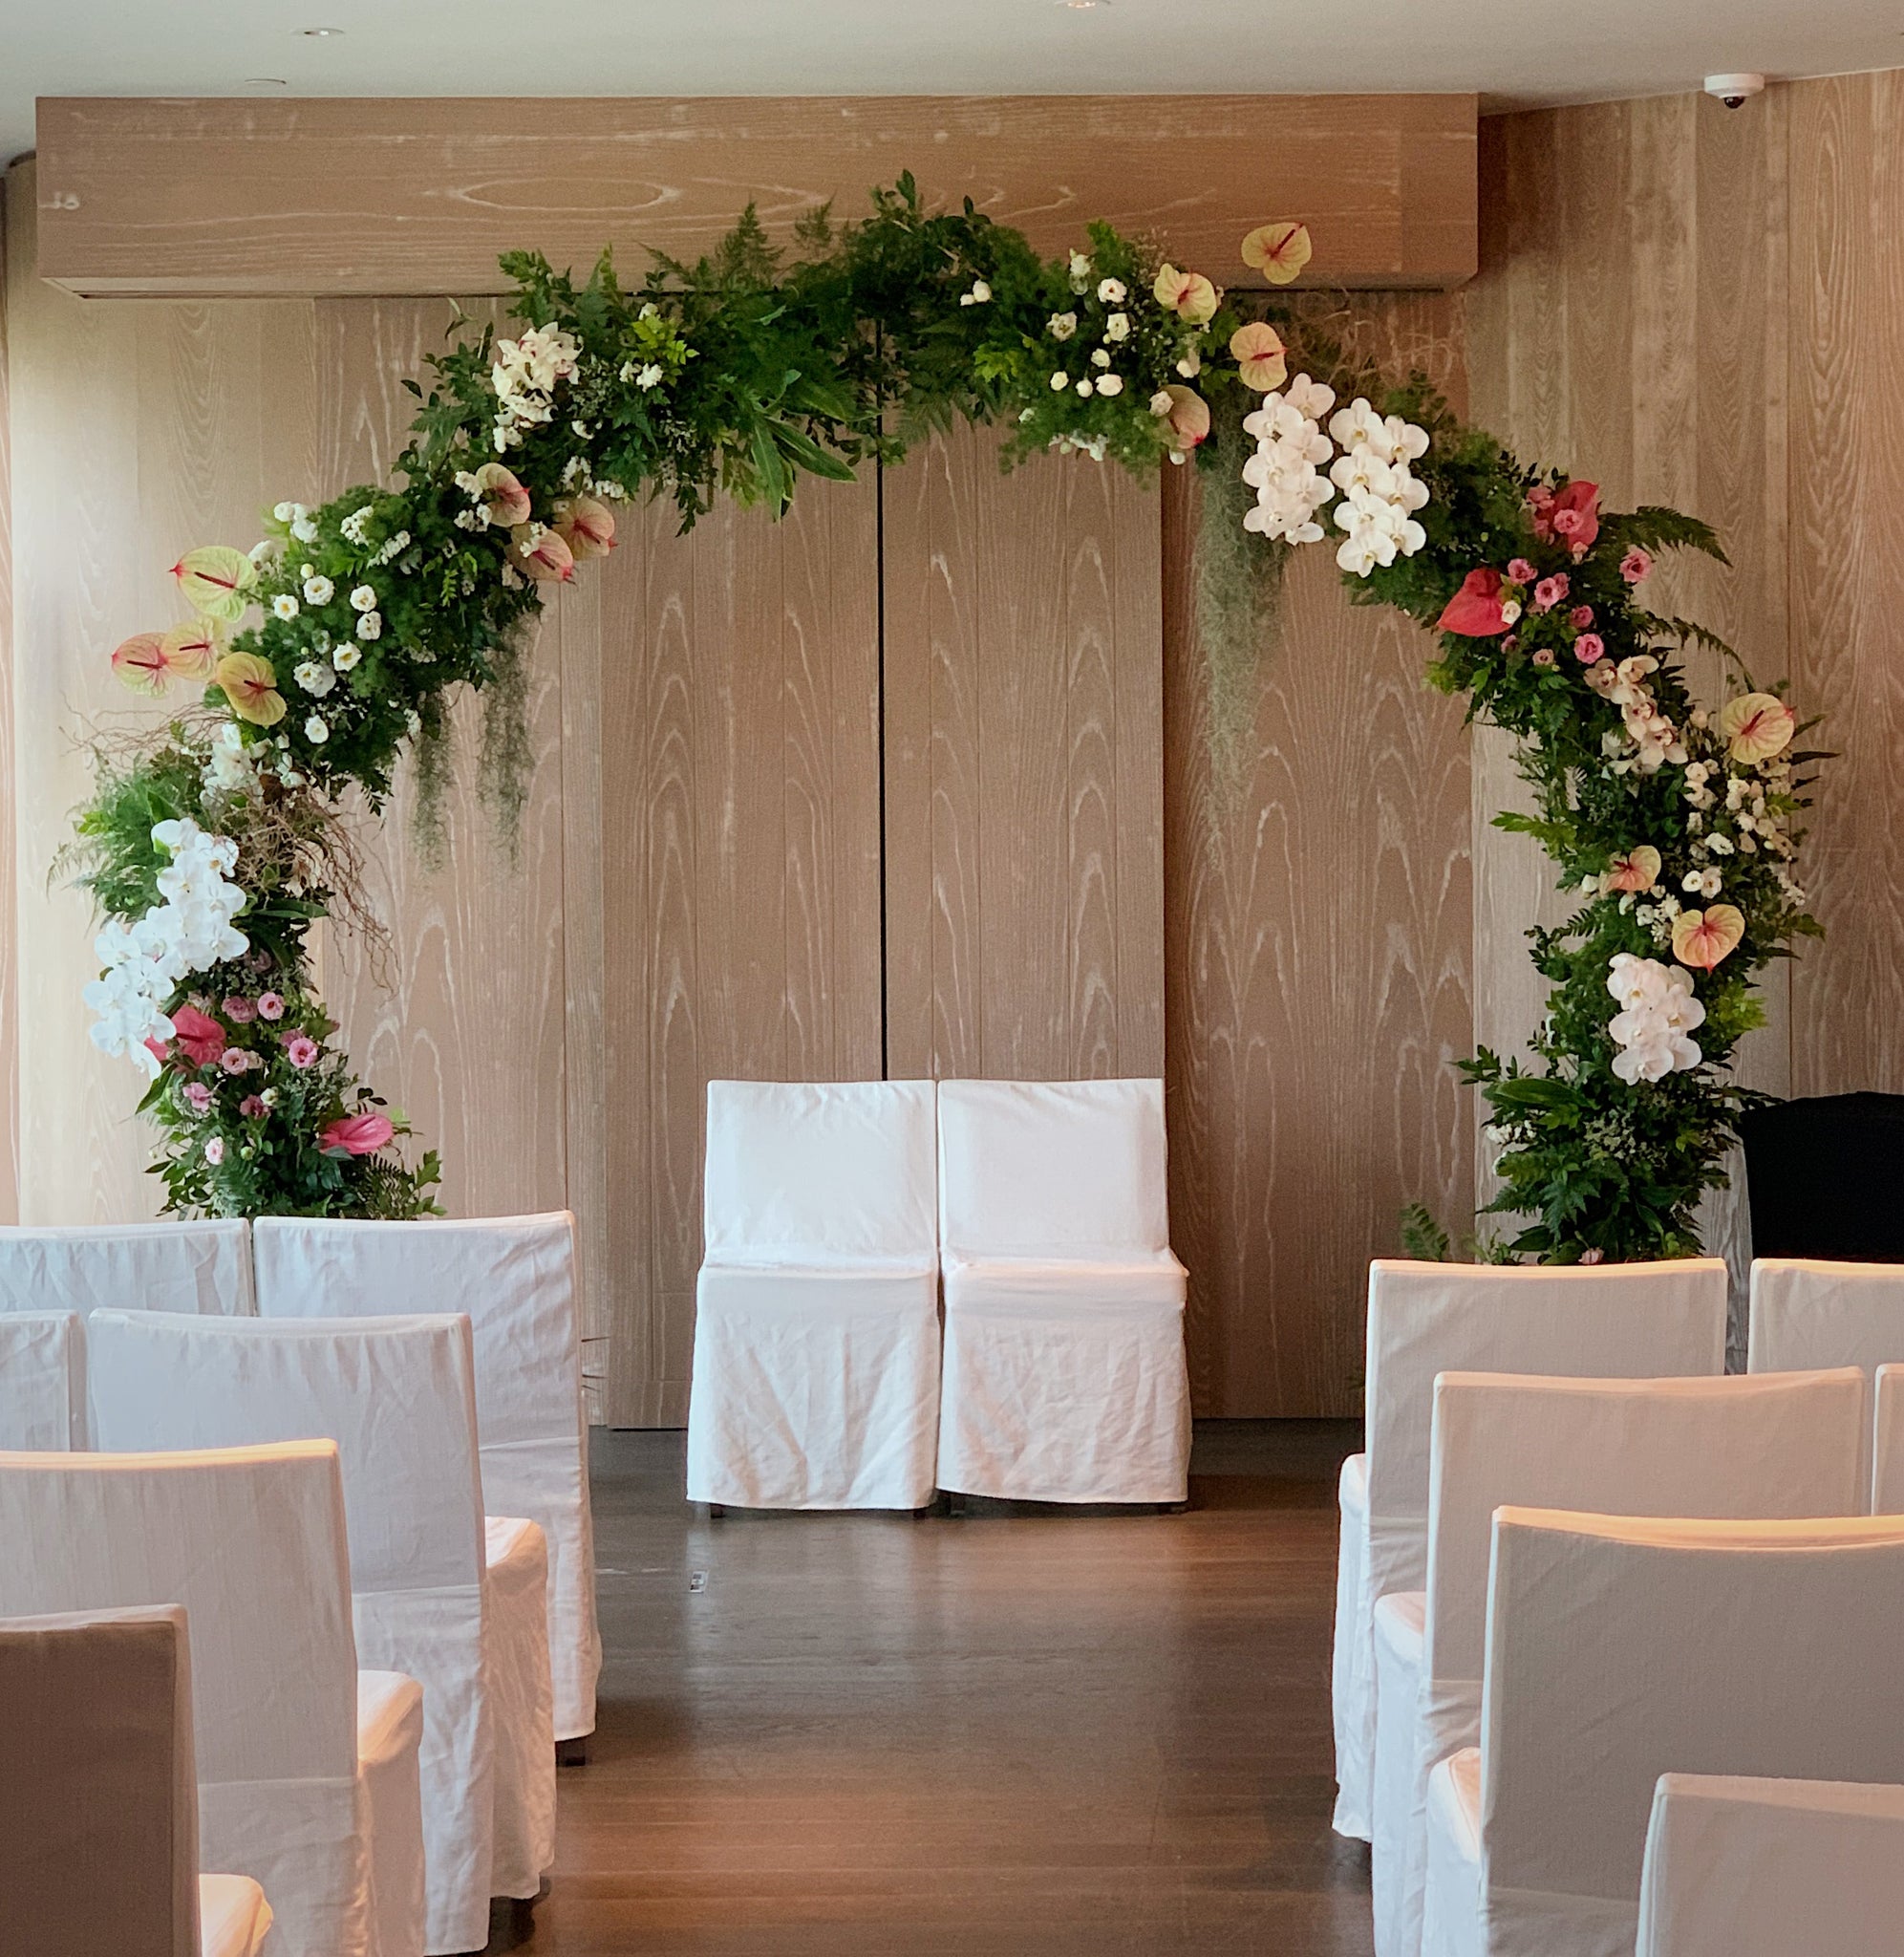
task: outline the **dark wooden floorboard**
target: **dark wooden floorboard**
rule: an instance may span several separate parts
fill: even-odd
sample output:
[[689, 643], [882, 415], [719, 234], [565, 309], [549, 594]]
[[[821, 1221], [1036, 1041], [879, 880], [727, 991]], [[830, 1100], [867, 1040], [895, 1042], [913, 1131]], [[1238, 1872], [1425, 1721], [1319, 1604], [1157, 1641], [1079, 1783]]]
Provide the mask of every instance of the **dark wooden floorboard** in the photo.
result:
[[1294, 1957], [1363, 1957], [1371, 1949], [1365, 1853], [1332, 1836], [1328, 1660], [1335, 1554], [1334, 1471], [1358, 1432], [1344, 1422], [1228, 1422], [1199, 1429], [1191, 1511], [1179, 1515], [982, 1514], [954, 1517], [695, 1516], [684, 1501], [679, 1434], [597, 1432], [593, 1482], [607, 1671], [589, 1765], [562, 1772], [558, 1867], [521, 1950], [541, 1957], [691, 1952], [712, 1957], [970, 1957], [1251, 1950]]

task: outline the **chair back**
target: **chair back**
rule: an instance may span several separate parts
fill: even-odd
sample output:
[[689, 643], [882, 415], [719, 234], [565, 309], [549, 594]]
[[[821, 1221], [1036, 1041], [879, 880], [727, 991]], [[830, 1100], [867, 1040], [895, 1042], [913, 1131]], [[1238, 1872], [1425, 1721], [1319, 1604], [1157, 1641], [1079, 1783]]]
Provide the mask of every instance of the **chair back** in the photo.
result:
[[0, 1312], [71, 1310], [86, 1316], [97, 1308], [161, 1310], [217, 1315], [249, 1315], [255, 1312], [250, 1224], [242, 1218], [198, 1221], [155, 1221], [124, 1225], [58, 1227], [0, 1226]]
[[1904, 1782], [1904, 1669], [1896, 1662], [1895, 1625], [1904, 1618], [1904, 1519], [1866, 1517], [1792, 1521], [1648, 1519], [1506, 1507], [1495, 1516], [1481, 1746], [1483, 1892], [1491, 1957], [1557, 1957], [1634, 1948], [1645, 1834], [1658, 1778], [1665, 1772]]
[[931, 1258], [936, 1250], [935, 1093], [931, 1081], [803, 1084], [714, 1081], [708, 1085], [704, 1221], [704, 1244], [709, 1258], [773, 1261], [850, 1258]]
[[207, 1867], [250, 1877], [265, 1887], [288, 1950], [362, 1949], [368, 1937], [357, 1817], [356, 1669], [338, 1450], [328, 1440], [209, 1452], [141, 1453], [0, 1453], [0, 1616], [180, 1605], [189, 1617], [202, 1859]]
[[1803, 1517], [1863, 1515], [1862, 1452], [1864, 1384], [1855, 1368], [1808, 1374], [1615, 1381], [1444, 1372], [1435, 1383], [1424, 1660], [1427, 1718], [1444, 1753], [1473, 1743], [1480, 1714], [1493, 1514], [1508, 1505], [1641, 1516]]
[[1744, 1776], [1712, 1776], [1668, 1773], [1656, 1788], [1644, 1852], [1637, 1957], [1788, 1957], [1799, 1951], [1831, 1952], [1831, 1957], [1893, 1957], [1904, 1920], [1904, 1787]]
[[1473, 1371], [1603, 1378], [1687, 1377], [1723, 1373], [1728, 1276], [1722, 1258], [1587, 1266], [1497, 1266], [1376, 1259], [1370, 1270], [1365, 1386], [1369, 1528], [1368, 1599], [1425, 1587], [1433, 1381], [1443, 1371]]
[[467, 1314], [472, 1327], [482, 1500], [487, 1515], [532, 1519], [543, 1528], [547, 1545], [556, 1736], [591, 1731], [600, 1646], [596, 1621], [572, 1215], [561, 1212], [532, 1216], [398, 1222], [259, 1217], [253, 1227], [259, 1309], [264, 1318], [354, 1318], [400, 1305], [406, 1312]]
[[1872, 1513], [1878, 1515], [1904, 1515], [1904, 1365], [1884, 1365], [1876, 1367], [1874, 1384], [1873, 1467], [1871, 1499]]
[[176, 1607], [39, 1616], [0, 1622], [0, 1879], [8, 1948], [64, 1957], [198, 1957], [198, 1796], [193, 1760], [189, 1660], [184, 1611]]
[[0, 1314], [0, 1450], [67, 1451], [87, 1446], [83, 1326], [76, 1312], [50, 1312]]
[[1088, 1258], [1097, 1254], [1158, 1254], [1169, 1248], [1166, 1161], [1162, 1082], [1153, 1078], [1049, 1083], [948, 1080], [939, 1085], [940, 1241], [948, 1255], [964, 1258]]
[[1856, 1365], [1871, 1378], [1880, 1364], [1904, 1361], [1904, 1265], [1842, 1262], [1790, 1258], [1760, 1258], [1751, 1265], [1747, 1367], [1750, 1372], [1785, 1371]]

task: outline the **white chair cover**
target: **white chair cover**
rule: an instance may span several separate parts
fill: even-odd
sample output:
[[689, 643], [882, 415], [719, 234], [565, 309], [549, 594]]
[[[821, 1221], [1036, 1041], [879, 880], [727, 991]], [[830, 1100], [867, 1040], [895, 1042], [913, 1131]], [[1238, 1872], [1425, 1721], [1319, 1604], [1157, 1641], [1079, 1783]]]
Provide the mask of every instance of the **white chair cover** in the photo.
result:
[[572, 1216], [564, 1213], [508, 1218], [373, 1222], [259, 1217], [254, 1227], [259, 1309], [265, 1317], [353, 1317], [399, 1306], [406, 1311], [466, 1313], [472, 1321], [483, 1506], [488, 1515], [532, 1519], [544, 1532], [548, 1566], [547, 1603], [556, 1740], [580, 1737], [593, 1731], [601, 1649], [597, 1625]]
[[1427, 1778], [1440, 1759], [1479, 1742], [1492, 1515], [1504, 1504], [1637, 1516], [1797, 1518], [1861, 1514], [1864, 1383], [1854, 1370], [1739, 1378], [1610, 1381], [1444, 1372], [1435, 1382], [1426, 1594], [1392, 1591], [1376, 1608], [1377, 1729], [1372, 1874], [1377, 1957], [1413, 1957], [1420, 1946]]
[[1641, 1876], [1637, 1957], [1791, 1957], [1800, 1952], [1829, 1953], [1829, 1957], [1894, 1957], [1904, 1940], [1904, 1787], [1805, 1780], [1665, 1774], [1656, 1788]]
[[717, 1081], [708, 1085], [703, 1263], [699, 1272], [687, 1449], [688, 1498], [748, 1507], [797, 1509], [917, 1509], [931, 1500], [940, 1384], [932, 1083], [779, 1084]]
[[[469, 1321], [459, 1316], [310, 1321], [227, 1320], [98, 1312], [92, 1321], [93, 1398], [99, 1446], [121, 1451], [226, 1447], [302, 1438], [332, 1439], [340, 1451], [358, 1660], [415, 1677], [424, 1689], [424, 1731], [420, 1758], [430, 1952], [460, 1952], [482, 1947], [492, 1894], [534, 1896], [553, 1857], [554, 1767], [543, 1596], [531, 1595], [527, 1616], [496, 1613], [485, 1576]], [[515, 1710], [528, 1731], [508, 1731], [498, 1713], [515, 1704], [494, 1682], [526, 1670], [543, 1688]], [[540, 1567], [539, 1531], [525, 1521], [512, 1526], [538, 1538], [524, 1547]], [[495, 1882], [499, 1858], [514, 1886]]]
[[1496, 1514], [1478, 1786], [1470, 1749], [1440, 1763], [1431, 1781], [1424, 1951], [1485, 1951], [1487, 1957], [1626, 1957], [1635, 1947], [1644, 1839], [1656, 1784], [1662, 1772], [1785, 1775], [1885, 1782], [1904, 1781], [1904, 1667], [1896, 1664], [1896, 1625], [1904, 1616], [1904, 1518], [1790, 1521], [1653, 1520], [1505, 1507]]
[[1873, 1450], [1874, 1455], [1871, 1512], [1877, 1515], [1904, 1515], [1904, 1365], [1883, 1365], [1875, 1369]]
[[1746, 1370], [1755, 1373], [1856, 1365], [1872, 1379], [1880, 1364], [1904, 1361], [1904, 1266], [1805, 1259], [1764, 1258], [1751, 1264]]
[[276, 1914], [272, 1957], [418, 1957], [423, 1946], [423, 1865], [416, 1768], [422, 1697], [414, 1680], [355, 1667], [337, 1449], [327, 1441], [195, 1453], [0, 1453], [0, 1615], [181, 1604], [189, 1615], [201, 1854], [209, 1867], [247, 1875], [262, 1885]]
[[75, 1312], [52, 1312], [0, 1314], [0, 1450], [66, 1450], [87, 1446], [82, 1321]]
[[252, 1957], [271, 1918], [261, 1890], [249, 1879], [198, 1875], [198, 1826], [185, 1613], [175, 1607], [48, 1616], [0, 1621], [0, 1897], [5, 1897], [5, 1947], [53, 1957], [200, 1957], [202, 1915], [203, 1957]]
[[1190, 1412], [1183, 1331], [1187, 1273], [1169, 1249], [1162, 1083], [1154, 1079], [1061, 1083], [944, 1081], [939, 1087], [940, 1198], [946, 1323], [937, 1479], [944, 1489], [985, 1495], [1072, 1502], [1171, 1503], [1187, 1496]]
[[1356, 1616], [1337, 1611], [1334, 1666], [1337, 1796], [1334, 1826], [1346, 1837], [1370, 1838], [1375, 1731], [1373, 1609], [1389, 1590], [1422, 1590], [1425, 1583], [1432, 1384], [1439, 1371], [1463, 1369], [1599, 1377], [1690, 1376], [1723, 1372], [1727, 1276], [1723, 1260], [1712, 1258], [1586, 1267], [1486, 1266], [1378, 1259], [1371, 1264], [1365, 1380], [1367, 1459], [1354, 1486], [1364, 1495], [1363, 1508], [1344, 1505], [1337, 1558], [1357, 1567], [1338, 1575], [1338, 1599], [1353, 1598]]
[[75, 1310], [84, 1316], [100, 1307], [127, 1310], [149, 1309], [218, 1315], [250, 1315], [255, 1312], [250, 1225], [242, 1218], [200, 1221], [155, 1221], [123, 1225], [57, 1227], [0, 1226], [0, 1312]]

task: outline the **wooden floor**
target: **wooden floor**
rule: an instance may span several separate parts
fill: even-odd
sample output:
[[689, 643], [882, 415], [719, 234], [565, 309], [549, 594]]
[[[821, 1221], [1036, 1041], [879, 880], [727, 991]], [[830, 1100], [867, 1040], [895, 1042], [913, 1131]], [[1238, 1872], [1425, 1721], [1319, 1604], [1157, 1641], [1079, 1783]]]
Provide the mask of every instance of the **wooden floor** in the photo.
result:
[[963, 1517], [695, 1516], [683, 1500], [680, 1435], [598, 1432], [593, 1480], [606, 1666], [601, 1721], [588, 1766], [563, 1772], [558, 1867], [523, 1949], [541, 1957], [686, 1952], [825, 1957], [1251, 1951], [1316, 1957], [1371, 1950], [1366, 1853], [1332, 1836], [1328, 1661], [1335, 1556], [1334, 1469], [1357, 1438], [1346, 1423], [1221, 1423], [1199, 1431], [1191, 1512], [1176, 1516], [988, 1512]]

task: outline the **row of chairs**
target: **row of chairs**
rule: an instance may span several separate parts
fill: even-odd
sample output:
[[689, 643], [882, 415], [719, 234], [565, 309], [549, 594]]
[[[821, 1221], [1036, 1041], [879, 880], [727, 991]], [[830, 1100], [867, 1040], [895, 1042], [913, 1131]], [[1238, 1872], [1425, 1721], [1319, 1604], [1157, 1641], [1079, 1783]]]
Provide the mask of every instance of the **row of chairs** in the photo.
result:
[[[481, 1471], [487, 1510], [535, 1520], [545, 1534], [549, 1565], [549, 1635], [558, 1742], [579, 1741], [593, 1731], [601, 1652], [596, 1618], [572, 1215], [554, 1215], [395, 1223], [278, 1217], [105, 1226], [0, 1228], [0, 1324], [10, 1315], [131, 1309], [241, 1318], [348, 1318], [385, 1311], [467, 1314], [473, 1330]], [[66, 1440], [35, 1439], [30, 1445], [83, 1446], [86, 1398], [76, 1384]], [[0, 1405], [4, 1405], [13, 1369], [0, 1366]]]
[[688, 1439], [689, 1497], [744, 1507], [921, 1509], [935, 1491], [1065, 1502], [1179, 1503], [1187, 1493], [1189, 1406], [1183, 1334], [1186, 1273], [1169, 1249], [1162, 1083], [1133, 1080], [1046, 1084], [966, 1081], [793, 1085], [715, 1082], [708, 1090], [704, 1262], [699, 1273]]
[[[553, 1857], [555, 1756], [547, 1633], [546, 1539], [532, 1520], [484, 1516], [478, 1464], [474, 1347], [466, 1316], [279, 1322], [99, 1310], [86, 1323], [69, 1314], [60, 1346], [85, 1355], [96, 1452], [0, 1452], [0, 1594], [9, 1616], [173, 1603], [188, 1611], [197, 1655], [202, 1807], [208, 1858], [265, 1884], [288, 1951], [325, 1952], [359, 1908], [353, 1872], [371, 1872], [366, 1913], [379, 1956], [479, 1949], [486, 1939], [491, 1897], [535, 1898]], [[369, 1805], [373, 1829], [318, 1828], [331, 1848], [312, 1854], [312, 1808], [338, 1801], [334, 1753], [355, 1701], [360, 1783], [391, 1782]], [[71, 1374], [46, 1380], [48, 1404], [69, 1399]]]
[[[1561, 1271], [1377, 1263], [1369, 1291], [1368, 1451], [1344, 1466], [1335, 1673], [1340, 1830], [1372, 1839], [1377, 1956], [1633, 1949], [1649, 1811], [1660, 1774], [1690, 1770], [1904, 1781], [1904, 1745], [1893, 1731], [1870, 1741], [1858, 1661], [1842, 1651], [1895, 1607], [1882, 1546], [1904, 1533], [1904, 1368], [1876, 1365], [1877, 1354], [1904, 1357], [1904, 1274], [1855, 1266], [1832, 1305], [1832, 1268], [1762, 1267], [1754, 1285], [1753, 1376], [1723, 1378], [1726, 1270], [1716, 1260]], [[1647, 1904], [1660, 1925], [1691, 1925], [1674, 1874], [1675, 1801], [1704, 1817], [1710, 1790], [1660, 1788]], [[1806, 1586], [1813, 1568], [1848, 1572], [1861, 1555], [1873, 1587]], [[1767, 1371], [1799, 1351], [1836, 1369]], [[1711, 1812], [1741, 1813], [1753, 1803], [1729, 1794]], [[1800, 1653], [1762, 1633], [1799, 1631]], [[1765, 1717], [1767, 1696], [1805, 1714]], [[1876, 1482], [1869, 1405], [1877, 1411]], [[1887, 1282], [1893, 1331], [1881, 1329]]]

